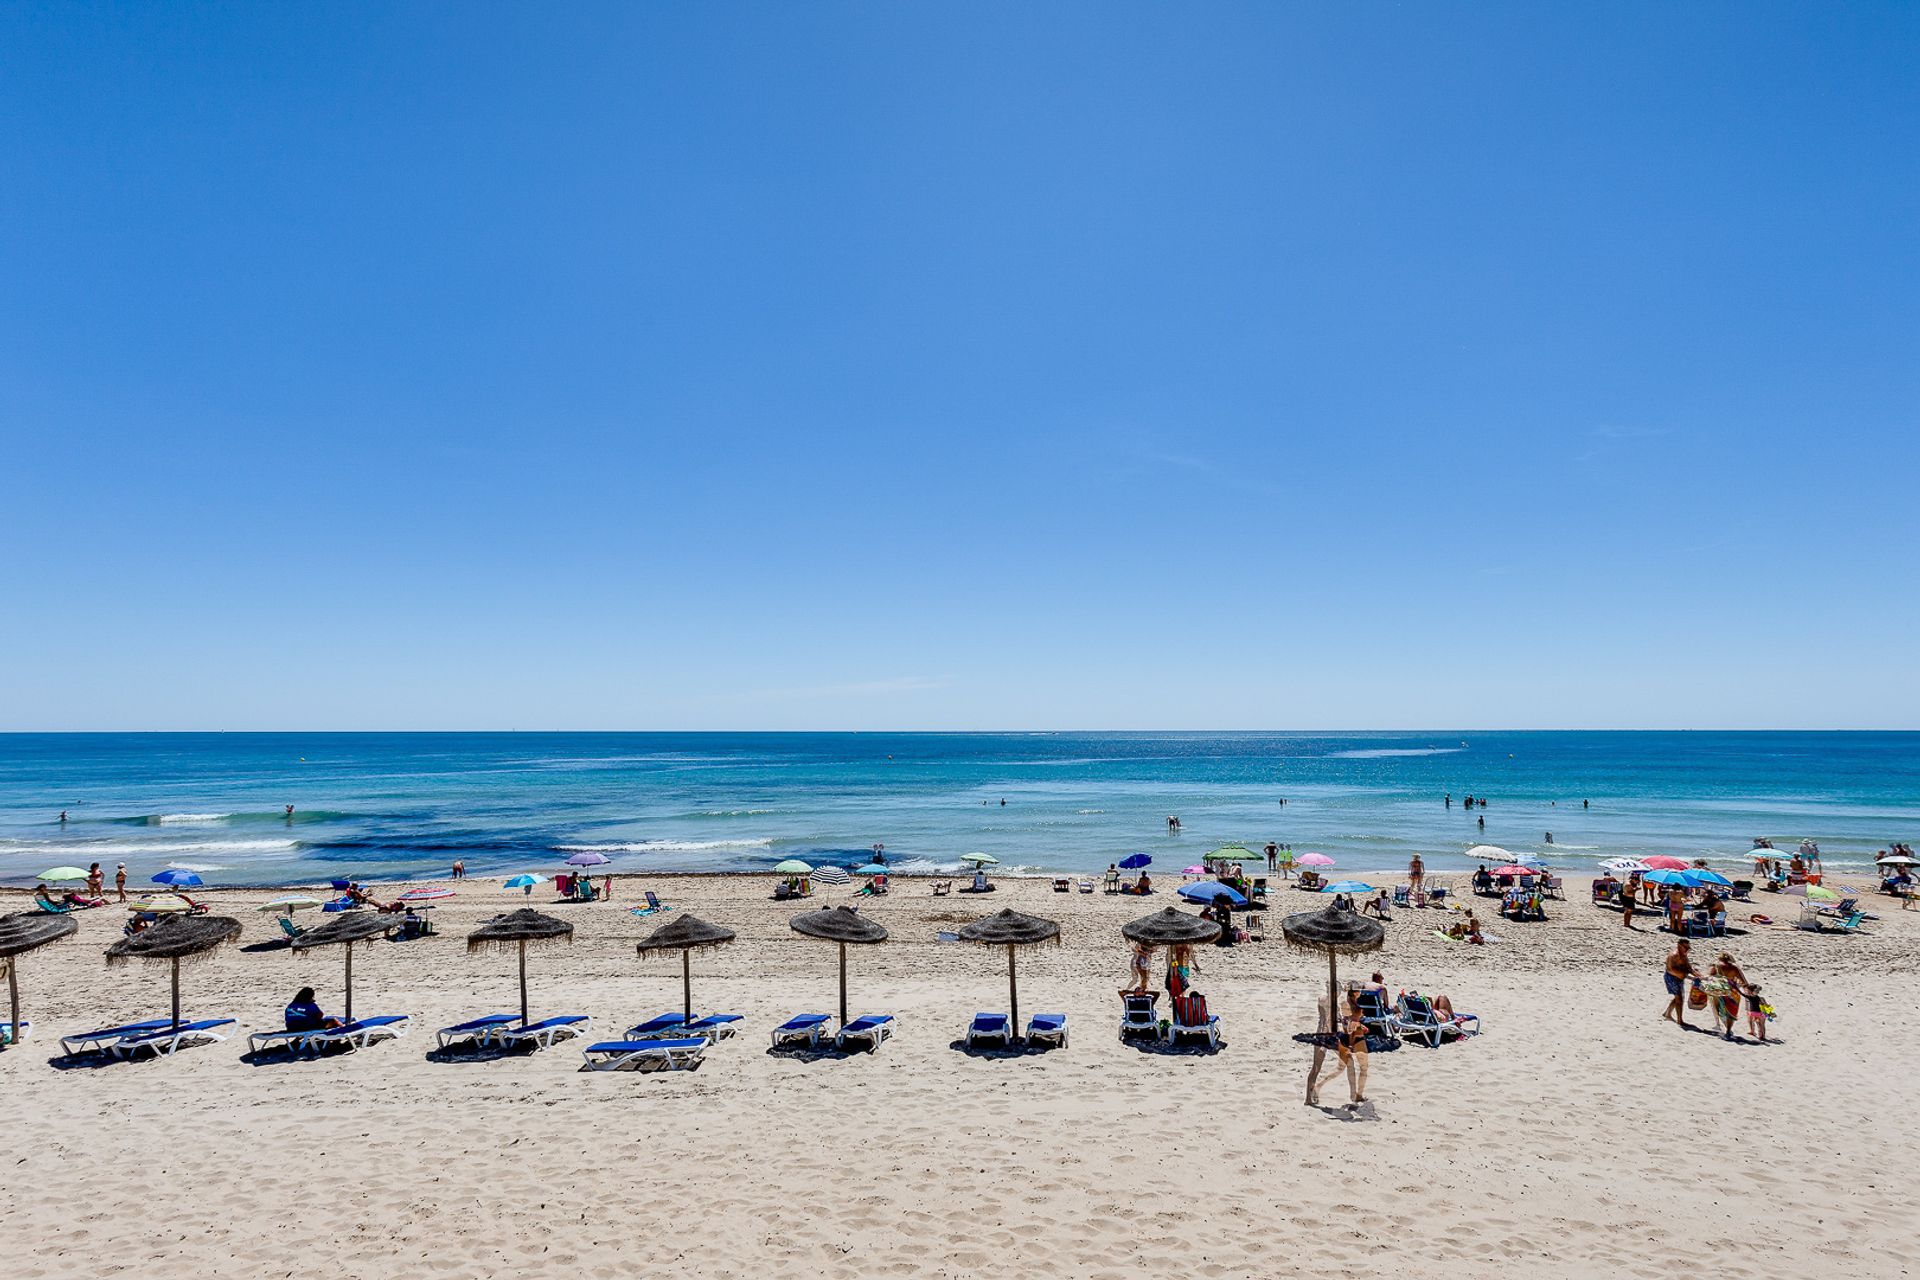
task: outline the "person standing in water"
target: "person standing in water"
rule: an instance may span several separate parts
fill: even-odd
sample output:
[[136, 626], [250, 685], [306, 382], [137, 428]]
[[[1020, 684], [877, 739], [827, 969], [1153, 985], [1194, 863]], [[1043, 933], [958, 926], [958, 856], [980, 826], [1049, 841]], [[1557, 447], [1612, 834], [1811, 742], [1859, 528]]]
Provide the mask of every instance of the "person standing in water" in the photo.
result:
[[294, 816], [295, 806], [288, 803], [285, 807], [285, 819], [290, 822]]
[[1264, 851], [1267, 868], [1270, 874], [1277, 870], [1278, 848], [1276, 842], [1270, 841], [1266, 845]]

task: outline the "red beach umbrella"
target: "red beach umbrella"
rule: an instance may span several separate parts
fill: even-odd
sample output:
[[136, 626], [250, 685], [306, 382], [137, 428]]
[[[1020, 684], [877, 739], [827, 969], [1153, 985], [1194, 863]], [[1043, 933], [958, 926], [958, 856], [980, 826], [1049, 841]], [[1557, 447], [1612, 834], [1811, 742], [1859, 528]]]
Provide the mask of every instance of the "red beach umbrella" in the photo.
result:
[[1687, 869], [1689, 864], [1681, 859], [1665, 855], [1654, 855], [1641, 859], [1649, 869], [1673, 870], [1678, 871]]

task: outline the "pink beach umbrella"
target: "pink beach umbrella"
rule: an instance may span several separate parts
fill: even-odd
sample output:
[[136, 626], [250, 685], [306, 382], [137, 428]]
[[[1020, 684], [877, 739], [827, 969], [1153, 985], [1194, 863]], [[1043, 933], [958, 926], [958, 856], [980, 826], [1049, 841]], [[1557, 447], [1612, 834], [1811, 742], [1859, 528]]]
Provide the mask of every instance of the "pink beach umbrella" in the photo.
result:
[[1665, 855], [1653, 855], [1642, 860], [1648, 868], [1660, 870], [1686, 870], [1689, 864], [1678, 858]]
[[1207, 868], [1199, 864], [1195, 864], [1188, 867], [1183, 870], [1182, 874], [1187, 875], [1203, 875], [1208, 874]]
[[1310, 867], [1330, 867], [1336, 864], [1333, 858], [1321, 853], [1311, 852], [1301, 856], [1297, 861], [1299, 865]]

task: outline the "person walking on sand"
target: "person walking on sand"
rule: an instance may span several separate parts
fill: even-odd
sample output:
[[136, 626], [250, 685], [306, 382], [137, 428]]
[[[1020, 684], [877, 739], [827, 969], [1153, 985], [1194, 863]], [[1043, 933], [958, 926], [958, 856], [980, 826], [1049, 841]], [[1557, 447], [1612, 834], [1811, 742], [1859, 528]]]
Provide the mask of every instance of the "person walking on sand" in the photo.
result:
[[1639, 885], [1637, 875], [1631, 875], [1620, 893], [1620, 901], [1624, 928], [1636, 931], [1633, 922], [1635, 900]]
[[1697, 977], [1697, 971], [1690, 957], [1690, 944], [1684, 937], [1676, 942], [1675, 950], [1666, 957], [1664, 975], [1665, 988], [1671, 997], [1662, 1018], [1674, 1021], [1682, 1028], [1686, 1028], [1684, 1013], [1688, 980]]
[[1734, 1027], [1738, 1019], [1742, 997], [1749, 986], [1746, 977], [1729, 952], [1722, 952], [1709, 970], [1710, 977], [1719, 979], [1725, 990], [1715, 990], [1713, 997], [1713, 1011], [1717, 1022], [1721, 1025], [1724, 1038], [1731, 1040], [1734, 1035]]
[[1409, 878], [1412, 891], [1416, 893], [1421, 892], [1424, 878], [1424, 864], [1422, 859], [1417, 853], [1412, 856], [1409, 865]]

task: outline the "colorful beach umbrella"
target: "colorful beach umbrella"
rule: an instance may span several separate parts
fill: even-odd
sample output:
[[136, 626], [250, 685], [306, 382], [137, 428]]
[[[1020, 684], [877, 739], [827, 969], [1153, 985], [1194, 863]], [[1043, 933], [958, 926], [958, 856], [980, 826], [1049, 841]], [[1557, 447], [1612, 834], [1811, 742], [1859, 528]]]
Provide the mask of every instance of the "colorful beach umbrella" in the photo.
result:
[[1330, 867], [1335, 865], [1334, 859], [1322, 853], [1312, 852], [1300, 856], [1297, 860], [1299, 865], [1310, 867]]
[[150, 878], [150, 882], [175, 887], [200, 887], [205, 883], [197, 872], [180, 868], [171, 867], [158, 873]]
[[1681, 870], [1657, 868], [1644, 874], [1643, 879], [1649, 883], [1673, 886], [1692, 887], [1692, 883]]
[[1000, 860], [992, 855], [980, 852], [973, 852], [961, 856], [960, 861], [974, 864], [978, 866], [997, 865]]
[[1149, 866], [1153, 860], [1148, 854], [1142, 852], [1129, 855], [1118, 863], [1119, 868], [1127, 870], [1138, 870]]
[[530, 896], [533, 887], [546, 881], [546, 876], [530, 873], [524, 873], [510, 878], [504, 882], [503, 887], [509, 889], [521, 889]]
[[596, 851], [582, 851], [575, 853], [565, 860], [567, 865], [578, 867], [586, 867], [608, 865], [612, 860], [604, 854]]
[[1842, 895], [1836, 891], [1821, 885], [1807, 885], [1805, 891], [1805, 896], [1812, 901], [1836, 902], [1841, 900]]
[[1203, 875], [1208, 874], [1207, 868], [1202, 865], [1196, 864], [1184, 868], [1182, 874], [1191, 875]]
[[1515, 863], [1502, 866], [1495, 869], [1490, 873], [1496, 876], [1530, 876], [1535, 874], [1534, 868]]
[[442, 886], [423, 886], [411, 889], [398, 896], [398, 901], [406, 903], [437, 901], [455, 897], [454, 891], [450, 888]]
[[86, 870], [76, 867], [65, 866], [52, 868], [41, 873], [36, 878], [41, 881], [52, 882], [60, 882], [85, 880], [89, 874]]
[[784, 875], [809, 875], [813, 870], [812, 865], [797, 859], [788, 859], [777, 863], [773, 868], [773, 872]]
[[1207, 858], [1211, 861], [1264, 861], [1264, 854], [1256, 853], [1239, 844], [1231, 844], [1215, 849]]
[[1685, 876], [1689, 885], [1694, 887], [1709, 886], [1728, 888], [1733, 887], [1731, 880], [1711, 870], [1694, 868], [1679, 873]]
[[889, 873], [889, 869], [885, 864], [869, 863], [854, 869], [853, 874], [865, 876], [885, 875]]
[[850, 882], [850, 875], [845, 869], [834, 866], [821, 866], [813, 869], [810, 874], [816, 882], [829, 885], [844, 885]]
[[1649, 869], [1678, 871], [1688, 869], [1688, 865], [1684, 860], [1667, 855], [1651, 855], [1643, 860]]

